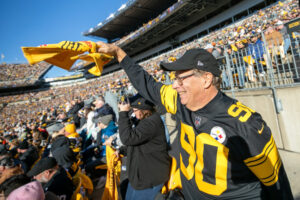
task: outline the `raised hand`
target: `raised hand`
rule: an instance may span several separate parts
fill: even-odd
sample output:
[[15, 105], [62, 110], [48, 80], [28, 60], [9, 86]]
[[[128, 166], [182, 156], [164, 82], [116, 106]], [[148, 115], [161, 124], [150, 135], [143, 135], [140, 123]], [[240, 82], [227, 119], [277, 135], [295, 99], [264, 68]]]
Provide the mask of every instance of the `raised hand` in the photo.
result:
[[96, 41], [97, 47], [97, 52], [100, 53], [107, 54], [115, 57], [118, 61], [119, 62], [121, 62], [123, 59], [127, 54], [119, 47], [115, 45], [106, 43], [99, 41], [97, 43]]

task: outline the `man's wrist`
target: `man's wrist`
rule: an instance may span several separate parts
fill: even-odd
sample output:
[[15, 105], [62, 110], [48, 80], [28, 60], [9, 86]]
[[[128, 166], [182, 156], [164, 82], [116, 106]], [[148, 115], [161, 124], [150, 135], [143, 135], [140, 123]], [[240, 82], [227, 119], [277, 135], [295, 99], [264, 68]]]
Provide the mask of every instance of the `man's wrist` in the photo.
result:
[[119, 47], [116, 47], [115, 56], [119, 63], [126, 57], [126, 53]]

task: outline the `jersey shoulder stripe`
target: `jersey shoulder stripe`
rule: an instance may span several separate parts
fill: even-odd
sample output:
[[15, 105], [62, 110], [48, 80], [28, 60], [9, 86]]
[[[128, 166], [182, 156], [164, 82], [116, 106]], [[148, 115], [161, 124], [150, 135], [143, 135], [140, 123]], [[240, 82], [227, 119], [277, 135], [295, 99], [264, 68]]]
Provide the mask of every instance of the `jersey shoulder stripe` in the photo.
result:
[[162, 104], [164, 105], [168, 113], [175, 114], [177, 111], [177, 91], [172, 88], [172, 85], [163, 85], [160, 90], [161, 100]]
[[260, 180], [264, 185], [269, 186], [270, 186], [276, 183], [278, 179], [278, 176], [279, 170], [281, 166], [281, 160], [273, 138], [272, 136], [269, 141], [270, 142], [267, 142], [264, 148], [260, 154], [246, 159], [245, 158], [244, 162], [247, 166]]

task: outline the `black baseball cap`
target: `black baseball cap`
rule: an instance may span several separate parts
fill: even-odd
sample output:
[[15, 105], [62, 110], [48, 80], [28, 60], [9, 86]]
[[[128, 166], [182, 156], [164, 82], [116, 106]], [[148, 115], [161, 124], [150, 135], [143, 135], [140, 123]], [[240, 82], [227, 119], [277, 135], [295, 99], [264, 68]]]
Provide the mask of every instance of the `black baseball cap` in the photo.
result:
[[47, 157], [45, 158], [44, 158], [37, 162], [33, 167], [27, 174], [27, 176], [32, 177], [37, 175], [41, 173], [46, 170], [53, 168], [56, 166], [57, 166], [57, 162], [56, 162], [55, 158], [51, 157]]
[[201, 48], [196, 48], [188, 50], [187, 50], [184, 55], [177, 60], [171, 63], [160, 62], [160, 66], [161, 68], [166, 71], [175, 71], [184, 70], [197, 69], [209, 72], [213, 74], [215, 76], [220, 77], [221, 72], [219, 68], [218, 67], [218, 63], [214, 56], [206, 50]]
[[29, 143], [25, 140], [23, 141], [19, 144], [18, 149], [22, 149], [22, 150], [30, 148], [29, 147]]
[[7, 150], [5, 146], [6, 145], [0, 144], [0, 155], [4, 155], [7, 154], [8, 151]]
[[153, 104], [149, 101], [144, 98], [139, 94], [137, 94], [134, 99], [135, 100], [131, 103], [131, 107], [143, 110], [153, 110], [154, 108], [154, 104]]

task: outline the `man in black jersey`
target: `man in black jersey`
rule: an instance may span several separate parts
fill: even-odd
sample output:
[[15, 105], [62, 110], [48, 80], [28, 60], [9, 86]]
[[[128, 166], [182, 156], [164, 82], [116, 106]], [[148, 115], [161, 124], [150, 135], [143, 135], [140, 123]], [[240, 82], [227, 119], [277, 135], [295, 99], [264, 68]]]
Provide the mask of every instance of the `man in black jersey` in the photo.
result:
[[183, 56], [173, 63], [161, 63], [161, 67], [165, 70], [176, 71], [176, 79], [172, 85], [164, 85], [156, 81], [138, 65], [121, 49], [114, 45], [98, 42], [98, 52], [113, 55], [118, 61], [127, 74], [133, 85], [144, 98], [157, 105], [163, 105], [168, 112], [175, 115], [179, 123], [177, 127], [179, 131], [178, 140], [178, 154], [176, 158], [180, 175], [180, 183], [185, 199], [293, 199], [289, 183], [270, 129], [259, 114], [238, 101], [227, 96], [219, 90], [221, 72], [218, 68], [217, 60], [204, 49], [190, 49]]

